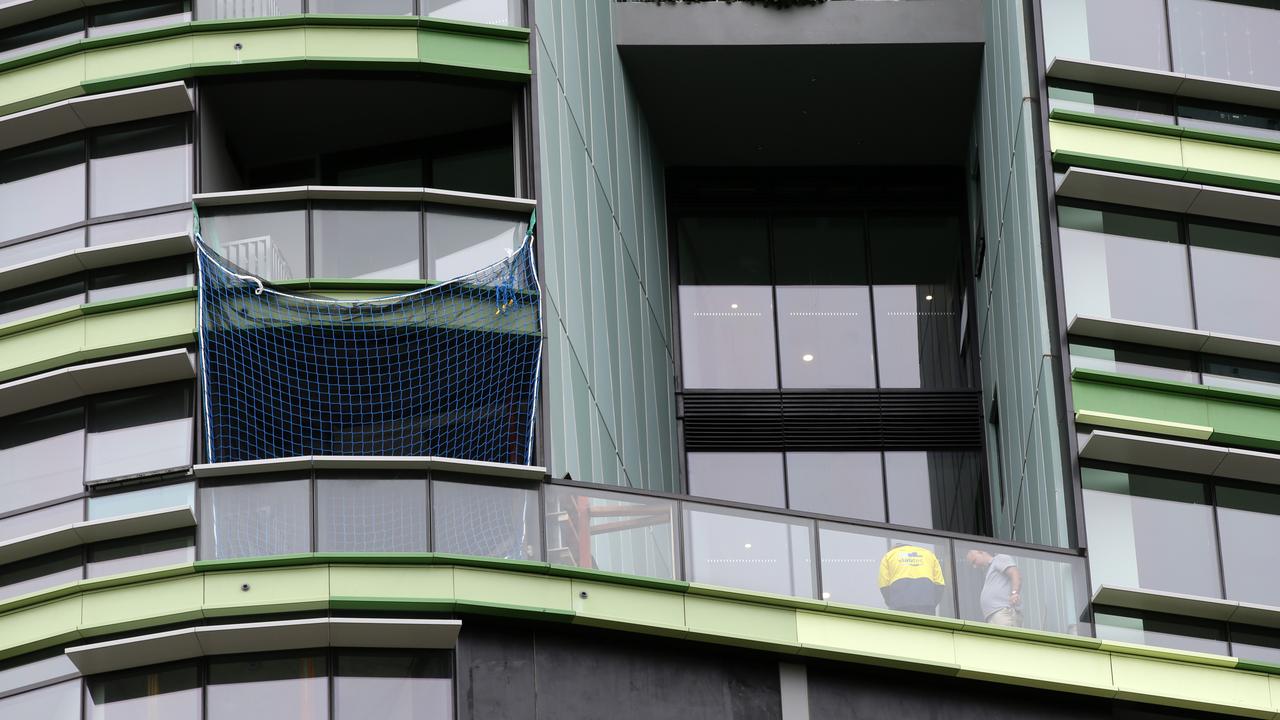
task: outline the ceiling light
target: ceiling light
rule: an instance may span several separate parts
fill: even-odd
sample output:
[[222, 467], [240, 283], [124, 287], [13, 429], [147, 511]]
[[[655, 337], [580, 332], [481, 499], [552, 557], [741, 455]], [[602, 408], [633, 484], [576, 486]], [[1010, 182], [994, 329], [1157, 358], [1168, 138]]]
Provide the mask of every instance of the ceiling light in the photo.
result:
[[929, 294], [931, 295], [926, 295], [925, 298], [926, 301], [932, 301], [933, 299], [933, 295]]
[[807, 363], [811, 362], [815, 359], [813, 354], [806, 353], [802, 356], [802, 360]]
[[822, 594], [822, 599], [827, 600], [831, 599], [831, 593], [829, 592], [825, 592], [825, 590]]
[[745, 543], [744, 546], [745, 549], [750, 549], [752, 548], [752, 544], [750, 543]]
[[730, 305], [731, 309], [735, 309], [735, 310], [739, 308], [739, 306], [737, 303], [733, 303]]

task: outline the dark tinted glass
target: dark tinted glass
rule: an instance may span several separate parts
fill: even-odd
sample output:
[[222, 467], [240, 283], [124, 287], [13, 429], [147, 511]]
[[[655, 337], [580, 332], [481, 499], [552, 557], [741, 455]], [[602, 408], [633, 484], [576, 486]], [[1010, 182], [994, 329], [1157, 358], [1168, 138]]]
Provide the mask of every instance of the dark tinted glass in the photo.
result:
[[199, 717], [201, 696], [198, 672], [195, 664], [181, 664], [174, 666], [162, 666], [91, 678], [86, 681], [86, 720], [150, 720], [154, 718], [171, 718], [183, 720]]
[[1186, 126], [1266, 138], [1280, 137], [1280, 113], [1273, 111], [1269, 113], [1259, 109], [1225, 105], [1219, 105], [1191, 100], [1180, 100], [1177, 109], [1180, 124]]
[[190, 286], [193, 281], [193, 260], [189, 257], [179, 256], [135, 263], [97, 271], [91, 274], [89, 285], [89, 300], [93, 302], [146, 294]]
[[886, 487], [889, 514], [888, 521], [897, 524], [975, 534], [981, 534], [987, 525], [985, 499], [981, 484], [981, 454], [973, 451], [889, 451], [884, 454]]
[[681, 219], [677, 224], [681, 285], [766, 285], [771, 284], [767, 222], [762, 218], [738, 217], [697, 217]]
[[26, 52], [30, 52], [82, 36], [84, 31], [84, 18], [79, 14], [73, 15], [62, 15], [6, 29], [0, 31], [0, 58], [17, 55]]
[[1173, 120], [1174, 109], [1172, 100], [1164, 96], [1114, 88], [1062, 81], [1055, 81], [1049, 88], [1050, 108], [1085, 112], [1107, 116], [1171, 124]]
[[1225, 625], [1210, 623], [1159, 615], [1147, 615], [1120, 610], [1109, 610], [1094, 613], [1097, 636], [1102, 639], [1160, 646], [1175, 649], [1224, 655], [1228, 653]]
[[179, 19], [172, 16], [190, 13], [190, 2], [186, 0], [139, 0], [132, 2], [113, 3], [90, 13], [90, 35], [94, 35], [135, 30], [159, 26]]
[[1203, 359], [1204, 384], [1272, 394], [1280, 393], [1280, 368], [1276, 364], [1215, 356], [1208, 356]]
[[0, 293], [0, 324], [6, 323], [56, 310], [81, 304], [85, 301], [85, 284], [79, 277], [74, 278], [61, 278]]
[[1200, 379], [1196, 361], [1192, 354], [1143, 346], [1129, 345], [1090, 340], [1089, 344], [1073, 343], [1069, 346], [1072, 368], [1082, 368], [1183, 382], [1197, 383]]
[[325, 718], [328, 713], [328, 685], [326, 656], [309, 654], [243, 658], [211, 659], [208, 666], [208, 685], [206, 689], [206, 720], [281, 720], [285, 718]]
[[775, 265], [775, 283], [780, 285], [867, 285], [866, 251], [862, 217], [776, 217], [773, 222], [773, 234]]
[[335, 720], [378, 718], [382, 720], [417, 720], [421, 718], [452, 718], [452, 660], [448, 652], [409, 652], [399, 653], [382, 651], [361, 653], [348, 652], [337, 655], [334, 683]]

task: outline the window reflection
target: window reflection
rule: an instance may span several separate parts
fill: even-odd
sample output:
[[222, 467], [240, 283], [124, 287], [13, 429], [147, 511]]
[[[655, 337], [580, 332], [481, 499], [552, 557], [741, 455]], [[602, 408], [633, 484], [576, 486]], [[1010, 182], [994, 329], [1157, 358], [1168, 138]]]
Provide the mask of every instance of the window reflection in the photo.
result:
[[307, 277], [306, 210], [302, 205], [279, 205], [215, 208], [202, 212], [200, 221], [202, 239], [224, 257], [248, 273], [269, 280], [287, 280]]
[[427, 278], [445, 280], [473, 272], [508, 258], [524, 239], [525, 223], [514, 220], [510, 215], [498, 214], [439, 206], [428, 206], [426, 217], [427, 249]]
[[675, 501], [600, 491], [546, 485], [547, 521], [547, 560], [553, 563], [669, 579], [678, 578], [673, 532]]
[[87, 482], [189, 466], [192, 461], [192, 432], [190, 386], [184, 382], [156, 388], [143, 388], [94, 397], [89, 404], [89, 431], [86, 448]]
[[311, 548], [311, 522], [310, 481], [306, 479], [288, 480], [273, 479], [269, 482], [247, 482], [202, 487], [200, 491], [200, 555], [202, 559], [218, 559], [288, 554], [309, 552]]
[[1096, 636], [1101, 639], [1170, 648], [1180, 650], [1224, 655], [1228, 654], [1225, 628], [1217, 624], [1195, 621], [1188, 618], [1139, 613], [1122, 610], [1109, 610], [1095, 613]]
[[512, 559], [535, 560], [539, 558], [541, 543], [538, 522], [538, 499], [536, 491], [515, 487], [503, 487], [464, 482], [447, 482], [435, 481], [432, 488], [432, 514], [435, 551], [439, 552]]
[[322, 718], [327, 716], [329, 704], [327, 657], [321, 653], [300, 655], [258, 656], [241, 658], [212, 659], [208, 661], [208, 684], [206, 690], [206, 720], [279, 720], [283, 718]]
[[86, 682], [85, 697], [85, 720], [149, 720], [153, 718], [196, 718], [200, 716], [201, 690], [196, 666], [192, 664], [180, 664], [170, 667], [135, 670], [91, 678]]
[[687, 579], [698, 582], [794, 596], [813, 597], [814, 589], [811, 537], [812, 523], [752, 512], [685, 504]]
[[421, 278], [419, 213], [415, 207], [392, 204], [381, 205], [376, 207], [334, 204], [316, 208], [312, 215], [315, 249], [315, 276], [320, 277], [335, 277], [381, 279]]
[[356, 479], [320, 479], [317, 483], [317, 525], [318, 548], [321, 552], [423, 552], [428, 550], [427, 517], [427, 481], [423, 478], [383, 479], [360, 478]]
[[25, 236], [85, 220], [86, 165], [85, 142], [80, 139], [59, 140], [0, 153], [0, 242]]
[[354, 720], [368, 718], [384, 720], [416, 720], [420, 718], [453, 718], [453, 690], [451, 657], [445, 652], [420, 652], [370, 651], [366, 652], [344, 652], [337, 655], [334, 683], [334, 720]]

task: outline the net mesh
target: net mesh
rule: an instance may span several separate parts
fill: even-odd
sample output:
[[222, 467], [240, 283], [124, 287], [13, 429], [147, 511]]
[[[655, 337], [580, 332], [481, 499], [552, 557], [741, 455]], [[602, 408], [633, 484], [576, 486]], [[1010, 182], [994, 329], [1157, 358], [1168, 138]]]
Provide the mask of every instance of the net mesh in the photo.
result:
[[309, 455], [435, 456], [480, 461], [530, 464], [542, 342], [540, 297], [531, 232], [513, 255], [479, 271], [414, 292], [366, 300], [337, 300], [287, 293], [270, 288], [199, 241], [199, 321], [207, 463]]

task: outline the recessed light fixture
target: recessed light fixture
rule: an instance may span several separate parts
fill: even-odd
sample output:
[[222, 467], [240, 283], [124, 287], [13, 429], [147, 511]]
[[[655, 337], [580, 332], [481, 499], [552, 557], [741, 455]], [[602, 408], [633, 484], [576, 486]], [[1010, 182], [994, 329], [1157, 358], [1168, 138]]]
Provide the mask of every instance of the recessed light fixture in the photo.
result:
[[750, 543], [745, 543], [744, 546], [745, 549], [750, 549], [752, 548], [752, 544]]
[[816, 357], [812, 354], [807, 353], [802, 356], [802, 360], [807, 363], [812, 362]]
[[739, 308], [739, 306], [737, 303], [733, 303], [730, 305], [731, 309], [735, 309], [735, 310]]
[[822, 594], [822, 599], [827, 600], [831, 599], [831, 593], [829, 592], [825, 592], [825, 590]]
[[926, 295], [925, 298], [926, 301], [931, 301], [933, 300], [933, 296], [931, 295]]

